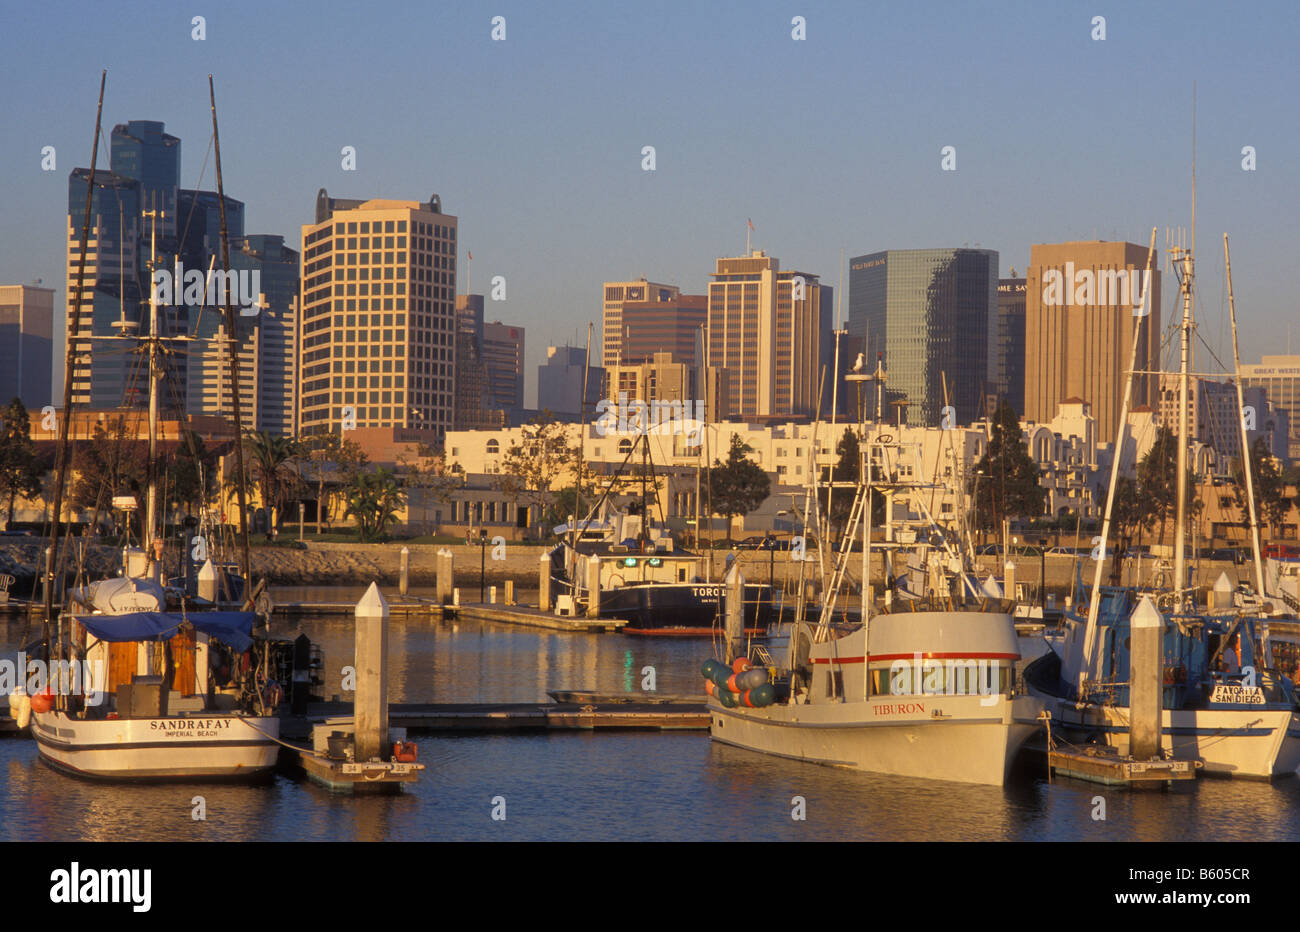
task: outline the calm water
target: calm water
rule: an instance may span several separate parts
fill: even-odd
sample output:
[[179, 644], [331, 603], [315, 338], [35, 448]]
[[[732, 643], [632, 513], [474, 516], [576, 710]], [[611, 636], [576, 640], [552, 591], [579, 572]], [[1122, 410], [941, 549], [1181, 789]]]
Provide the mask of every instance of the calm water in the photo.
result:
[[[283, 777], [261, 787], [211, 786], [109, 787], [66, 777], [42, 765], [31, 740], [0, 739], [0, 840], [756, 840], [1300, 840], [1300, 779], [1271, 784], [1206, 779], [1166, 793], [1126, 793], [1071, 781], [1048, 782], [1026, 771], [1005, 788], [974, 787], [839, 771], [713, 745], [705, 734], [559, 734], [417, 738], [426, 772], [400, 797], [351, 798]], [[542, 701], [550, 688], [638, 692], [642, 667], [653, 666], [662, 693], [696, 693], [699, 663], [710, 652], [707, 642], [545, 632], [507, 626], [396, 621], [390, 631], [393, 701]], [[324, 647], [329, 675], [326, 692], [339, 692], [340, 668], [351, 659], [352, 635], [349, 619], [304, 620], [300, 629]], [[361, 589], [276, 591], [277, 599], [356, 600]], [[25, 622], [0, 622], [0, 653], [12, 655], [24, 633]], [[805, 797], [807, 821], [791, 820], [793, 796]], [[190, 818], [196, 794], [206, 799], [207, 821]], [[506, 821], [492, 820], [493, 797], [505, 797]], [[1091, 818], [1097, 795], [1106, 796], [1106, 821]], [[279, 634], [297, 634], [298, 624], [281, 623]]]

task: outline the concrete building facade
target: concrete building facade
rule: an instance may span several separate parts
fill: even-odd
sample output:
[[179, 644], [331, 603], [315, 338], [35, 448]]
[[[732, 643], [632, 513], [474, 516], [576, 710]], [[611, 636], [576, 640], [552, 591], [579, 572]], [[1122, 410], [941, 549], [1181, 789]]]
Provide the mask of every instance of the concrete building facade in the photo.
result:
[[324, 189], [318, 193], [315, 223], [303, 225], [302, 310], [299, 332], [299, 430], [306, 434], [364, 428], [423, 442], [438, 442], [454, 424], [456, 217], [444, 213], [437, 194], [425, 202], [386, 199], [352, 200], [330, 198]]
[[749, 256], [717, 259], [708, 295], [708, 365], [722, 369], [728, 382], [727, 393], [732, 415], [745, 418], [774, 418], [815, 415], [822, 367], [828, 363], [832, 345], [833, 288], [820, 284], [816, 275], [795, 271], [780, 271], [779, 261], [760, 250], [752, 250]]

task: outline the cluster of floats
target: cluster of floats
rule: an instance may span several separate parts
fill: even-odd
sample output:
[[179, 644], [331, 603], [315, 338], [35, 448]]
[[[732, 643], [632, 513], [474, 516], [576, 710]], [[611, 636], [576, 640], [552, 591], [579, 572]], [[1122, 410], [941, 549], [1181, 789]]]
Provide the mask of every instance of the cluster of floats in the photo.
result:
[[711, 658], [703, 663], [701, 671], [705, 679], [705, 691], [708, 696], [717, 698], [720, 704], [727, 708], [742, 706], [746, 708], [762, 708], [770, 705], [778, 699], [777, 689], [770, 681], [770, 673], [766, 667], [755, 667], [745, 656], [734, 659], [731, 667]]

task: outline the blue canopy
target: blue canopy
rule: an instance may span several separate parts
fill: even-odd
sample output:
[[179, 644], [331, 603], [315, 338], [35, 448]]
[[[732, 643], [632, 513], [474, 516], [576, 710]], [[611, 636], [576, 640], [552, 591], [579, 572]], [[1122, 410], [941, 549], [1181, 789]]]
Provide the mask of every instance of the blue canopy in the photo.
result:
[[175, 636], [181, 624], [187, 621], [196, 629], [241, 652], [248, 649], [252, 644], [251, 633], [256, 614], [249, 612], [228, 612], [212, 611], [184, 615], [176, 612], [141, 612], [116, 615], [96, 615], [74, 616], [97, 639], [108, 642], [167, 640]]

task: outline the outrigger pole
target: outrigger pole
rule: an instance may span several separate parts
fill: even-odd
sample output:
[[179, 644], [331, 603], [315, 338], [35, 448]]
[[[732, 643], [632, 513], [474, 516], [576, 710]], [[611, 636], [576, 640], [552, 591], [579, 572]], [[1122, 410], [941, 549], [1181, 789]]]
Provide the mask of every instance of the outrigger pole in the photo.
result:
[[225, 307], [226, 329], [231, 348], [229, 362], [236, 437], [235, 454], [238, 474], [236, 483], [241, 535], [241, 570], [244, 581], [244, 596], [246, 603], [251, 601], [252, 586], [245, 485], [246, 477], [243, 450], [243, 433], [242, 410], [239, 387], [240, 371], [240, 347], [237, 323], [238, 318], [231, 300], [229, 242], [222, 175], [221, 158], [213, 79], [210, 73], [209, 78], [210, 102], [213, 127], [213, 138], [221, 227], [221, 239], [223, 266], [227, 282]]

